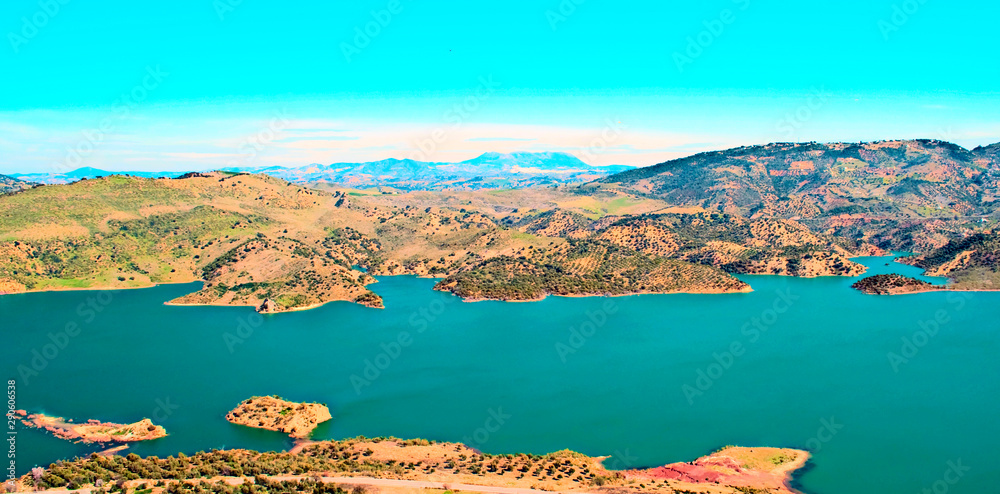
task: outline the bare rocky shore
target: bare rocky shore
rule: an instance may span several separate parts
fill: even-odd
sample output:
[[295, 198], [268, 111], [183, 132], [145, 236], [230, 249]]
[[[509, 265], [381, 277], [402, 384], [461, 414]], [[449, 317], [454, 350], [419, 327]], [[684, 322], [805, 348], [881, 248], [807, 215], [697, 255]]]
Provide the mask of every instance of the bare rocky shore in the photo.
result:
[[231, 423], [286, 433], [295, 438], [306, 438], [318, 424], [333, 418], [327, 406], [315, 403], [298, 403], [284, 400], [276, 396], [252, 397], [242, 402], [233, 410], [226, 415], [226, 419]]
[[151, 440], [167, 436], [165, 429], [161, 426], [155, 425], [148, 419], [143, 419], [137, 422], [129, 424], [106, 423], [98, 420], [89, 420], [83, 423], [75, 423], [61, 417], [54, 417], [41, 414], [28, 414], [24, 411], [16, 411], [25, 426], [35, 428], [47, 430], [55, 436], [65, 440], [86, 443], [121, 443]]

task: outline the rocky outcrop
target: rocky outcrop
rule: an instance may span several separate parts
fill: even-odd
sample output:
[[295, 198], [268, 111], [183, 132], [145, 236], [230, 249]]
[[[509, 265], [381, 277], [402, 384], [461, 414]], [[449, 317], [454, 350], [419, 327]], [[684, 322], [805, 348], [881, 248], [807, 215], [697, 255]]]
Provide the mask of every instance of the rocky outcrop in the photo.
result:
[[260, 313], [265, 314], [270, 313], [274, 313], [282, 311], [281, 306], [274, 301], [270, 299], [266, 299], [256, 310]]
[[66, 440], [87, 443], [135, 442], [155, 439], [165, 437], [167, 433], [163, 427], [154, 424], [148, 419], [143, 419], [137, 422], [129, 424], [103, 423], [97, 420], [89, 420], [85, 423], [77, 424], [60, 417], [53, 417], [42, 414], [27, 415], [22, 413], [22, 422], [25, 426], [47, 430], [57, 437]]
[[252, 397], [244, 401], [226, 415], [226, 419], [231, 423], [286, 433], [295, 438], [306, 438], [318, 424], [331, 419], [332, 417], [327, 406], [315, 403], [299, 403], [287, 401], [276, 396]]

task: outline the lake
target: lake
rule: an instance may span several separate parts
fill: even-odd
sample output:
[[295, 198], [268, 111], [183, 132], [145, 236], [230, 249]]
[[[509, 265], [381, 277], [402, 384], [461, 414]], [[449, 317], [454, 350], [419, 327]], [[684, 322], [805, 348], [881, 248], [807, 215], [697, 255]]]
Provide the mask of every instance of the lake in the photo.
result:
[[[756, 291], [744, 295], [649, 295], [612, 298], [551, 298], [534, 303], [463, 302], [451, 295], [432, 291], [434, 280], [404, 276], [383, 278], [371, 288], [385, 299], [385, 311], [337, 302], [309, 311], [260, 317], [251, 308], [167, 307], [163, 302], [197, 289], [198, 283], [112, 292], [81, 291], [0, 296], [1, 377], [17, 381], [17, 408], [80, 420], [135, 421], [147, 416], [168, 429], [169, 437], [131, 446], [131, 453], [162, 456], [219, 448], [288, 449], [292, 442], [283, 434], [228, 424], [223, 415], [240, 401], [254, 395], [277, 394], [289, 400], [327, 402], [335, 418], [316, 429], [314, 439], [389, 436], [463, 442], [489, 453], [545, 453], [567, 448], [591, 455], [613, 455], [606, 463], [613, 468], [647, 467], [694, 459], [726, 444], [805, 448], [814, 454], [809, 466], [796, 477], [797, 487], [810, 494], [916, 492], [947, 484], [950, 493], [993, 493], [1000, 484], [1000, 358], [1000, 293], [932, 293], [886, 297], [866, 296], [849, 288], [856, 278], [801, 279], [769, 276], [742, 276]], [[96, 450], [21, 427], [17, 436], [17, 472]], [[892, 272], [914, 275], [920, 271], [882, 258], [860, 258], [873, 274]], [[958, 464], [961, 477], [945, 473]]]

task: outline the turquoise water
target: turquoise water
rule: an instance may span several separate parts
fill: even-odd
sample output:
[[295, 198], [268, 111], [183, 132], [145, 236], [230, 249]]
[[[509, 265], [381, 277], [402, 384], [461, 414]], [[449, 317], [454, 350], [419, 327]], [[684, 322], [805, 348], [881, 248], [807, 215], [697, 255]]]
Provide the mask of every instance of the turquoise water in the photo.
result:
[[[616, 468], [651, 466], [695, 458], [725, 444], [799, 447], [814, 450], [813, 463], [796, 481], [809, 494], [919, 492], [949, 478], [948, 493], [992, 493], [1000, 483], [1000, 422], [1000, 364], [998, 348], [1000, 293], [934, 293], [888, 297], [866, 296], [848, 288], [854, 279], [747, 276], [755, 291], [751, 294], [638, 296], [615, 298], [551, 298], [535, 303], [464, 302], [431, 290], [434, 280], [389, 276], [373, 286], [389, 308], [378, 310], [337, 302], [312, 311], [259, 317], [250, 308], [170, 307], [161, 303], [197, 288], [196, 284], [111, 292], [67, 292], [0, 296], [2, 379], [17, 379], [18, 408], [75, 418], [132, 421], [148, 416], [168, 428], [168, 438], [132, 446], [131, 451], [146, 455], [241, 447], [282, 450], [292, 445], [282, 434], [231, 425], [223, 414], [247, 396], [265, 394], [329, 404], [335, 418], [315, 431], [317, 439], [388, 435], [466, 442], [487, 452], [547, 452], [567, 448], [594, 455], [614, 455], [607, 463]], [[93, 451], [92, 447], [64, 442], [36, 430], [18, 431], [18, 470]], [[881, 258], [863, 258], [873, 274], [890, 271], [913, 275], [919, 271]], [[17, 370], [32, 369], [32, 351], [48, 352], [44, 367], [24, 381]], [[65, 346], [54, 355], [49, 336], [75, 323], [79, 334], [57, 340]], [[970, 468], [959, 478], [945, 474], [949, 461]], [[904, 337], [920, 344], [904, 349]]]

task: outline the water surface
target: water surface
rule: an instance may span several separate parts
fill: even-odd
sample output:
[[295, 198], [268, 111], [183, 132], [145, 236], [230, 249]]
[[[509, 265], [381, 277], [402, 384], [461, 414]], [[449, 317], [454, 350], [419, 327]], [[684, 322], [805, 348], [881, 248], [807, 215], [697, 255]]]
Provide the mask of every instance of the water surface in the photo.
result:
[[[933, 293], [887, 297], [866, 296], [848, 288], [855, 279], [746, 276], [755, 291], [749, 294], [636, 296], [615, 298], [550, 298], [536, 303], [464, 302], [431, 290], [435, 281], [410, 277], [384, 277], [372, 288], [385, 299], [385, 311], [337, 302], [309, 311], [260, 317], [249, 308], [171, 307], [161, 303], [196, 289], [197, 285], [169, 285], [143, 290], [25, 294], [0, 297], [1, 376], [18, 380], [18, 407], [72, 418], [132, 421], [148, 416], [168, 428], [168, 438], [132, 446], [131, 451], [147, 456], [239, 447], [281, 451], [292, 444], [283, 434], [228, 424], [223, 414], [251, 395], [279, 394], [287, 399], [328, 403], [335, 418], [317, 429], [315, 438], [394, 436], [465, 442], [491, 453], [543, 453], [567, 448], [593, 455], [614, 455], [607, 464], [618, 468], [652, 466], [693, 459], [726, 444], [810, 448], [813, 464], [796, 481], [810, 494], [919, 492], [944, 478], [950, 461], [971, 467], [949, 493], [992, 493], [1000, 483], [1000, 427], [996, 419], [1000, 401], [998, 346], [1000, 293]], [[93, 447], [63, 442], [37, 430], [18, 432], [18, 471], [92, 451]], [[51, 335], [65, 346], [25, 381], [18, 371], [32, 368], [33, 351], [44, 352]], [[872, 273], [920, 274], [918, 269], [890, 262], [891, 258], [861, 258]], [[65, 340], [57, 333], [76, 323], [80, 333]], [[490, 418], [503, 424], [492, 432], [483, 427]]]

